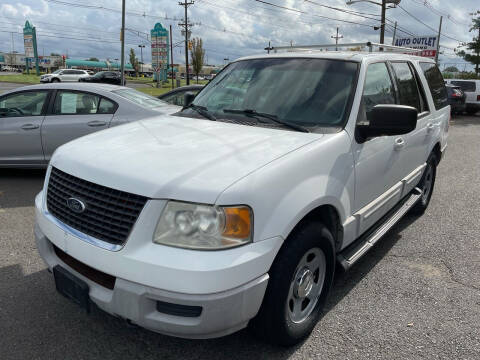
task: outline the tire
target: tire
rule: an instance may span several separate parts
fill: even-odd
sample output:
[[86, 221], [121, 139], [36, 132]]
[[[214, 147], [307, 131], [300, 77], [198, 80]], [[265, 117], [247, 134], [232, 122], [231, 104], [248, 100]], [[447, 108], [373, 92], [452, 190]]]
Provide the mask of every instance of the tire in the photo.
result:
[[436, 172], [437, 160], [435, 155], [431, 154], [427, 161], [427, 165], [425, 169], [421, 180], [418, 186], [422, 191], [422, 195], [415, 205], [410, 211], [413, 214], [418, 215], [422, 215], [426, 210], [429, 204], [434, 188], [435, 181], [436, 177]]
[[335, 270], [335, 254], [334, 239], [331, 233], [321, 222], [308, 222], [295, 231], [289, 237], [277, 256], [269, 272], [270, 277], [265, 296], [259, 312], [255, 318], [251, 320], [249, 325], [250, 329], [255, 335], [268, 342], [284, 346], [290, 346], [296, 344], [306, 338], [312, 331], [320, 316], [332, 284]]
[[466, 110], [467, 114], [472, 115], [476, 114], [478, 111], [478, 109], [473, 108], [469, 108]]
[[54, 78], [50, 81], [53, 83], [56, 82], [60, 82], [60, 80], [56, 78]]

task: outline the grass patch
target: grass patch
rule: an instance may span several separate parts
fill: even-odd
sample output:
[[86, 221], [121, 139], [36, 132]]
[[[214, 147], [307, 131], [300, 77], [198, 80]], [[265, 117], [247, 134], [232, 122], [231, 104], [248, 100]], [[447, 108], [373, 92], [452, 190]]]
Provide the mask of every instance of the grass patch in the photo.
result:
[[40, 82], [40, 76], [32, 75], [21, 74], [15, 75], [1, 75], [0, 73], [0, 82], [22, 83], [29, 84], [39, 84]]
[[144, 87], [140, 88], [136, 88], [136, 90], [147, 94], [155, 97], [163, 94], [171, 90], [171, 88], [161, 88], [147, 87]]

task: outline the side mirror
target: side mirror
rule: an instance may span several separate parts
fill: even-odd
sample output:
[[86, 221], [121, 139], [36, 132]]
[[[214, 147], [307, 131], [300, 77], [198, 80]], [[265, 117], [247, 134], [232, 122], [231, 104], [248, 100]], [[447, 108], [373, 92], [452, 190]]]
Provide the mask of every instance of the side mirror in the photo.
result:
[[368, 138], [379, 136], [389, 136], [405, 134], [413, 131], [416, 127], [418, 112], [416, 108], [410, 106], [385, 104], [386, 105], [378, 105], [374, 106], [371, 112], [371, 118], [368, 124], [363, 125], [359, 124], [357, 127], [360, 135], [364, 140]]
[[188, 107], [193, 101], [194, 100], [196, 95], [191, 92], [186, 92], [184, 95], [184, 108]]

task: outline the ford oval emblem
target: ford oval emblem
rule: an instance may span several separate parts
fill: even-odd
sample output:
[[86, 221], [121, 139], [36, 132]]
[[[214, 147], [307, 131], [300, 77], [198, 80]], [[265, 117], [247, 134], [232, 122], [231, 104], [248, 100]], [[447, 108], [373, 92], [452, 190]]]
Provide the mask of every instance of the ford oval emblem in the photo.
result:
[[85, 211], [86, 207], [85, 203], [78, 199], [72, 197], [67, 199], [67, 205], [69, 209], [76, 213], [82, 213]]

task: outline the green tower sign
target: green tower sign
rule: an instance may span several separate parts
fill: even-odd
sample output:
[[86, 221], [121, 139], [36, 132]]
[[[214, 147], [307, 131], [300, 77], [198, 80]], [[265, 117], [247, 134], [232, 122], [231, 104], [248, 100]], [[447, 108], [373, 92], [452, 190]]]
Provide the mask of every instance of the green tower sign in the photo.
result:
[[24, 36], [24, 44], [26, 64], [27, 73], [29, 73], [29, 61], [30, 63], [34, 58], [35, 60], [36, 74], [39, 75], [39, 70], [38, 55], [37, 48], [36, 33], [36, 29], [26, 20], [25, 26], [23, 30]]

